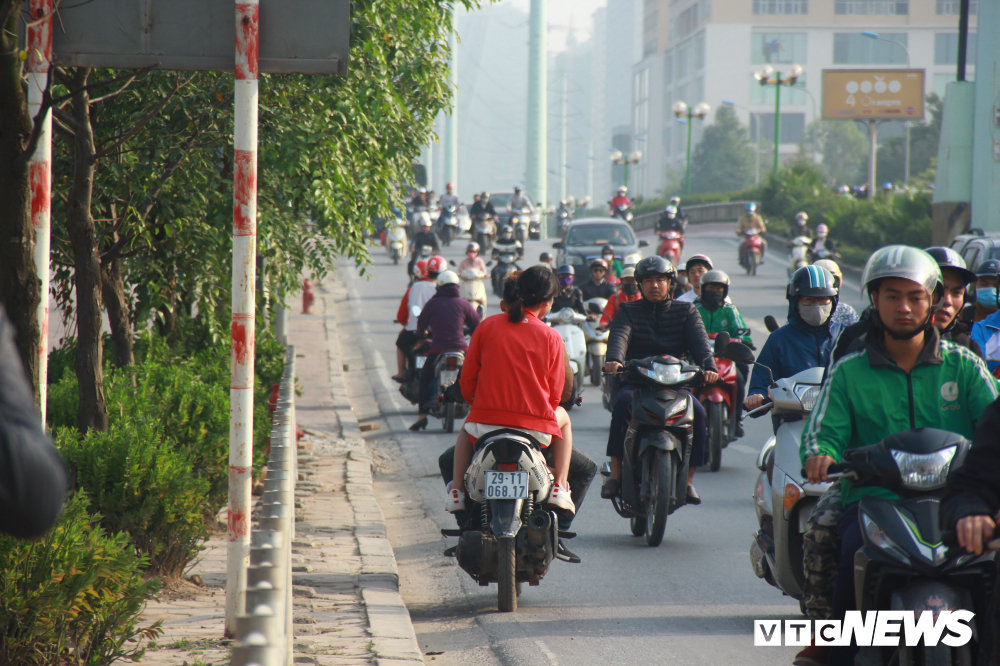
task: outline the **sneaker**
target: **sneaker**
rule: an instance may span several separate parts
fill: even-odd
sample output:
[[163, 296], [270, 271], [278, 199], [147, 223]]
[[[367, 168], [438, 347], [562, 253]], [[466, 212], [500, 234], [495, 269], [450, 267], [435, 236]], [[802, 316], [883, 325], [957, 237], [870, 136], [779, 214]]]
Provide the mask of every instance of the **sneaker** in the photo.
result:
[[829, 646], [822, 646], [810, 645], [799, 652], [793, 661], [793, 666], [826, 666], [828, 662], [829, 650]]
[[446, 495], [445, 510], [450, 513], [465, 510], [465, 493], [456, 489], [451, 488], [450, 483], [446, 491]]
[[562, 488], [558, 483], [554, 483], [548, 499], [547, 503], [558, 508], [564, 509], [575, 516], [575, 505], [571, 499], [569, 491]]

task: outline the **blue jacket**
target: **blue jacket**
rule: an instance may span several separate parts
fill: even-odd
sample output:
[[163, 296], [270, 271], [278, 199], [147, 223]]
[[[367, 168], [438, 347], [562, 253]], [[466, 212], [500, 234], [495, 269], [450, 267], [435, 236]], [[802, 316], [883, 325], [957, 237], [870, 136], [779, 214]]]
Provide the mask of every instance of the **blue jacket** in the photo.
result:
[[1000, 309], [973, 325], [970, 335], [971, 339], [978, 343], [991, 373], [1000, 365]]
[[[765, 343], [756, 361], [770, 368], [775, 380], [792, 376], [809, 368], [827, 366], [836, 339], [844, 329], [843, 325], [830, 322], [821, 327], [813, 327], [805, 323], [799, 316], [794, 304], [790, 306], [787, 323], [771, 334]], [[767, 372], [762, 368], [754, 367], [747, 395], [759, 394], [766, 398], [768, 394], [769, 378]]]

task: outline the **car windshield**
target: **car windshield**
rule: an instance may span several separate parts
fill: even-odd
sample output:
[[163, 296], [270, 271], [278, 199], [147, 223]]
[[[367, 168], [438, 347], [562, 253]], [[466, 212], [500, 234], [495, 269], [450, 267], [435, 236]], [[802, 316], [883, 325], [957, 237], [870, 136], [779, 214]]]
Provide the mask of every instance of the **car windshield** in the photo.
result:
[[512, 195], [510, 194], [491, 194], [490, 198], [490, 202], [494, 207], [495, 209], [506, 208], [510, 199]]
[[607, 223], [609, 224], [588, 224], [571, 227], [567, 235], [566, 244], [570, 246], [588, 246], [609, 244], [619, 246], [634, 245], [636, 241], [628, 225]]

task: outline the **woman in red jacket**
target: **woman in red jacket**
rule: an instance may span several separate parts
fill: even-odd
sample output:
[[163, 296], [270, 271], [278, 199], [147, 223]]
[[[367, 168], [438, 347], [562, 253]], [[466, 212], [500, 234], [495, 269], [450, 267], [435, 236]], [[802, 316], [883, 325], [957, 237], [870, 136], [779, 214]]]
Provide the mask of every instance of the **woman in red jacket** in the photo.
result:
[[463, 397], [472, 406], [461, 435], [456, 443], [454, 475], [449, 491], [449, 501], [464, 507], [464, 475], [471, 461], [473, 450], [472, 442], [491, 431], [506, 427], [521, 430], [542, 444], [555, 469], [555, 483], [548, 503], [575, 514], [575, 507], [571, 499], [567, 480], [572, 452], [572, 435], [567, 412], [559, 406], [565, 379], [563, 342], [559, 334], [540, 320], [550, 309], [559, 287], [554, 275], [548, 267], [534, 266], [523, 272], [517, 279], [517, 299], [508, 306], [505, 314], [489, 317], [480, 324], [473, 336], [463, 365], [460, 381]]

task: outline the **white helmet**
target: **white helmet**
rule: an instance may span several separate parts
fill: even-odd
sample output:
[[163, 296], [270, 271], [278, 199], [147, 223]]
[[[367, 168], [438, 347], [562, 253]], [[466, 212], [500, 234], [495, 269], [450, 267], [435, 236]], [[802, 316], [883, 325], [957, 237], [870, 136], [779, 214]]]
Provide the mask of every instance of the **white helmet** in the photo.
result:
[[627, 193], [628, 190], [627, 186], [623, 185], [619, 187], [617, 191], [620, 193]]
[[453, 270], [447, 270], [440, 273], [437, 278], [437, 287], [439, 288], [444, 285], [451, 284], [459, 285], [459, 276]]
[[808, 217], [807, 213], [803, 212], [800, 212], [796, 214], [795, 218], [796, 222], [804, 222], [808, 221]]
[[670, 203], [675, 206], [679, 204], [681, 200], [680, 201], [680, 197], [676, 196], [675, 196], [671, 198]]
[[423, 227], [426, 226], [433, 226], [430, 214], [426, 211], [419, 211], [418, 218], [419, 226]]

